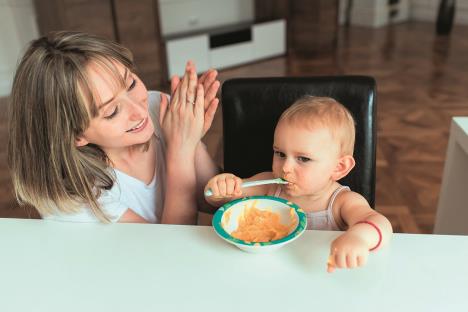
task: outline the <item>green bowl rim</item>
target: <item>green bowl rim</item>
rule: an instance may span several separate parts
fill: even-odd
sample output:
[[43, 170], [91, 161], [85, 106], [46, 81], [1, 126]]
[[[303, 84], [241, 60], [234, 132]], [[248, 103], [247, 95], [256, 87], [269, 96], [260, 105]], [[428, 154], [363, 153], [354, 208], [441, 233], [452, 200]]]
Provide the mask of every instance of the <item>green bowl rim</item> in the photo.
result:
[[[212, 224], [214, 228], [216, 233], [226, 240], [233, 243], [248, 246], [261, 246], [276, 245], [288, 241], [302, 233], [306, 229], [307, 223], [307, 219], [306, 215], [303, 210], [293, 203], [285, 199], [271, 196], [250, 196], [234, 200], [227, 203], [220, 207], [215, 213], [212, 220]], [[267, 199], [280, 202], [285, 204], [290, 207], [293, 208], [298, 216], [299, 220], [297, 227], [288, 235], [280, 239], [267, 242], [249, 242], [235, 238], [225, 231], [221, 224], [221, 221], [224, 213], [232, 206], [238, 203], [244, 201], [251, 200], [253, 199]]]

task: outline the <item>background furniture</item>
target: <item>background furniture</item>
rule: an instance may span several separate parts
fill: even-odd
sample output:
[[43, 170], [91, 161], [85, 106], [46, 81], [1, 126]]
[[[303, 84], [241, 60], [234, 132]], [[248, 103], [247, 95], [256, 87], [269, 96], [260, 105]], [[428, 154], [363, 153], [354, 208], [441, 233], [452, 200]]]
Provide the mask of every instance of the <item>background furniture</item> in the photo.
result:
[[72, 30], [88, 32], [117, 41], [132, 51], [139, 76], [145, 82], [147, 89], [159, 89], [166, 81], [165, 53], [160, 30], [158, 1], [154, 0], [140, 0], [136, 1], [128, 0], [35, 0], [35, 6], [39, 29], [42, 36], [52, 30]]
[[284, 18], [287, 22], [287, 47], [289, 52], [301, 55], [324, 54], [332, 52], [336, 49], [338, 34], [338, 24], [339, 0], [255, 0], [255, 18], [256, 22], [261, 22]]
[[[174, 75], [184, 72], [188, 55], [196, 63], [198, 72], [204, 72], [210, 68], [216, 68], [217, 70], [276, 56], [284, 55], [286, 52], [286, 24], [285, 20], [276, 20], [267, 22], [254, 24], [250, 23], [232, 26], [219, 29], [206, 30], [201, 33], [190, 34], [182, 36], [166, 37], [166, 45], [168, 72], [168, 79]], [[190, 50], [190, 54], [186, 53]]]
[[468, 235], [468, 196], [467, 192], [468, 178], [468, 117], [454, 117], [452, 120], [443, 177], [442, 182], [434, 228], [434, 234], [461, 234]]
[[374, 78], [363, 76], [324, 76], [322, 77], [249, 78], [227, 80], [222, 87], [223, 132], [224, 146], [224, 170], [245, 178], [263, 171], [271, 171], [273, 136], [277, 121], [282, 112], [296, 100], [305, 95], [328, 96], [337, 100], [349, 109], [356, 122], [356, 136], [354, 157], [356, 161], [356, 167], [341, 182], [365, 197], [374, 208], [375, 191], [376, 149], [376, 87]]
[[342, 232], [320, 231], [308, 231], [290, 244], [270, 254], [248, 254], [220, 239], [211, 227], [143, 224], [84, 224], [35, 220], [0, 219], [0, 277], [1, 311], [70, 312], [81, 311], [189, 311], [220, 312], [259, 311], [278, 312], [305, 310], [313, 304], [314, 311], [360, 311], [364, 312], [417, 311], [465, 311], [468, 304], [466, 289], [468, 281], [468, 266], [458, 264], [468, 263], [468, 236], [418, 235], [394, 234], [390, 246], [370, 255], [366, 267], [352, 270], [338, 270], [332, 274], [326, 273], [326, 263], [329, 253], [330, 243]]
[[413, 0], [344, 0], [340, 0], [339, 11], [339, 17], [340, 23], [348, 25], [370, 27], [376, 28], [395, 23], [405, 22], [410, 18], [412, 2]]
[[437, 13], [436, 28], [436, 34], [441, 35], [446, 35], [450, 34], [453, 24], [455, 12], [456, 4], [456, 0], [441, 0], [439, 4], [439, 8]]
[[[139, 76], [149, 89], [167, 89], [169, 73], [174, 75], [179, 68], [168, 69], [167, 62], [168, 58], [173, 52], [166, 51], [166, 39], [173, 39], [179, 37], [211, 35], [224, 28], [238, 28], [240, 24], [250, 23], [250, 25], [284, 19], [287, 25], [286, 36], [290, 41], [287, 45], [274, 46], [274, 53], [263, 50], [273, 48], [258, 40], [251, 53], [238, 48], [226, 51], [218, 50], [204, 65], [216, 67], [220, 65], [235, 65], [281, 54], [287, 49], [300, 52], [330, 52], [336, 47], [338, 26], [338, 0], [296, 0], [292, 1], [282, 0], [243, 0], [236, 5], [235, 0], [140, 0], [136, 1], [128, 0], [34, 0], [40, 34], [43, 35], [54, 30], [75, 30], [88, 32], [109, 38], [123, 44], [133, 52]], [[226, 21], [226, 25], [220, 25], [219, 15], [226, 16], [226, 12], [220, 15], [212, 7], [218, 8], [224, 4], [226, 11], [233, 8], [244, 9], [248, 17], [242, 15]], [[205, 49], [209, 47], [197, 45], [192, 46], [177, 47], [183, 55], [174, 55], [185, 60], [200, 52], [200, 47]], [[170, 23], [162, 23], [164, 19], [178, 20]], [[262, 29], [259, 36], [269, 36], [269, 31], [264, 35]], [[232, 59], [238, 56], [245, 56], [236, 61]], [[252, 16], [253, 20], [245, 20]], [[215, 22], [216, 26], [208, 26]], [[250, 3], [253, 9], [247, 7]]]

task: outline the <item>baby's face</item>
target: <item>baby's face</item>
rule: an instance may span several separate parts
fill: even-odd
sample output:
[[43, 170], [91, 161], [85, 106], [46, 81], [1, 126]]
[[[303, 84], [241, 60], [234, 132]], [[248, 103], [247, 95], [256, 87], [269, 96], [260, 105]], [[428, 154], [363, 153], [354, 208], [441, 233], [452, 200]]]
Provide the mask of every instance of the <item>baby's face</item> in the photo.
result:
[[332, 175], [338, 164], [340, 148], [338, 143], [333, 137], [329, 129], [322, 127], [311, 128], [292, 124], [287, 121], [280, 121], [276, 128], [275, 132], [274, 141], [273, 172], [276, 177], [282, 177], [291, 183], [283, 187], [284, 191], [290, 196], [304, 196], [316, 194], [323, 190], [333, 182]]
[[99, 103], [94, 103], [90, 105], [97, 105], [98, 109], [98, 115], [91, 119], [89, 127], [84, 132], [81, 143], [92, 143], [99, 146], [108, 153], [121, 148], [144, 143], [150, 139], [154, 131], [154, 127], [149, 114], [148, 109], [147, 91], [146, 88], [140, 79], [128, 69], [119, 63], [114, 63], [117, 69], [124, 81], [124, 86], [118, 87], [118, 79], [109, 72], [103, 71], [101, 67], [91, 63], [87, 68], [91, 82], [94, 86], [95, 96]]

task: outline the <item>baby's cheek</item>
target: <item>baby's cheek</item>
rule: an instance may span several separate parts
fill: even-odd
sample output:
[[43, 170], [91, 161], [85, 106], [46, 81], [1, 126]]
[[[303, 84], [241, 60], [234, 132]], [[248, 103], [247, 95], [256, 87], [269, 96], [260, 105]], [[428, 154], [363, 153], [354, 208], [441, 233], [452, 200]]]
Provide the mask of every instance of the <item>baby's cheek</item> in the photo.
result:
[[273, 160], [272, 171], [275, 177], [281, 177], [281, 168], [278, 163], [277, 161]]
[[313, 174], [310, 171], [298, 169], [294, 173], [296, 177], [295, 177], [297, 182], [303, 186], [309, 185], [316, 179], [312, 178]]

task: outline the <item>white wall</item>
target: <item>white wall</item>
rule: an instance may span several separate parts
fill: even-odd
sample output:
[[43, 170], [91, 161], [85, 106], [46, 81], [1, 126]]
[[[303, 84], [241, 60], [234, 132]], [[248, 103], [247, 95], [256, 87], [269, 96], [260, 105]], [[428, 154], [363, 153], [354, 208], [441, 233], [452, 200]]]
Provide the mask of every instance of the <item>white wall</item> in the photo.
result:
[[[254, 0], [159, 0], [160, 7], [161, 23], [163, 35], [167, 35], [226, 25], [254, 21]], [[0, 0], [0, 97], [9, 95], [13, 76], [19, 59], [22, 55], [27, 44], [33, 39], [37, 38], [39, 34], [34, 9], [33, 0]]]
[[[351, 25], [378, 27], [388, 24], [388, 0], [353, 0], [353, 8], [351, 16]], [[399, 7], [400, 11], [398, 16], [392, 21], [394, 22], [409, 20], [419, 21], [436, 22], [440, 0], [400, 0]], [[468, 0], [456, 0], [456, 8], [454, 24], [468, 24]], [[349, 0], [339, 0], [340, 8], [339, 20], [340, 24], [344, 24], [346, 4]]]
[[174, 35], [180, 33], [185, 33], [205, 29], [246, 22], [250, 22], [254, 20], [254, 0], [159, 0], [160, 15], [161, 31], [164, 36]]
[[[388, 4], [388, 0], [354, 0], [350, 18], [350, 25], [367, 26], [376, 28], [384, 26], [391, 22], [395, 23], [407, 21], [409, 17], [409, 11], [410, 7], [409, 0], [401, 0], [395, 6], [397, 13], [390, 22], [389, 17], [389, 12], [390, 8]], [[345, 20], [346, 6], [349, 0], [339, 0], [339, 23], [343, 24]]]
[[[437, 17], [437, 13], [439, 6], [440, 0], [411, 0], [411, 16], [412, 20], [425, 21], [431, 21], [435, 22]], [[456, 0], [456, 7], [454, 23], [457, 24], [468, 24], [468, 0]]]
[[11, 85], [18, 61], [24, 51], [25, 46], [33, 39], [38, 37], [38, 29], [32, 0], [0, 0], [0, 89], [0, 96], [8, 96], [11, 90]]

